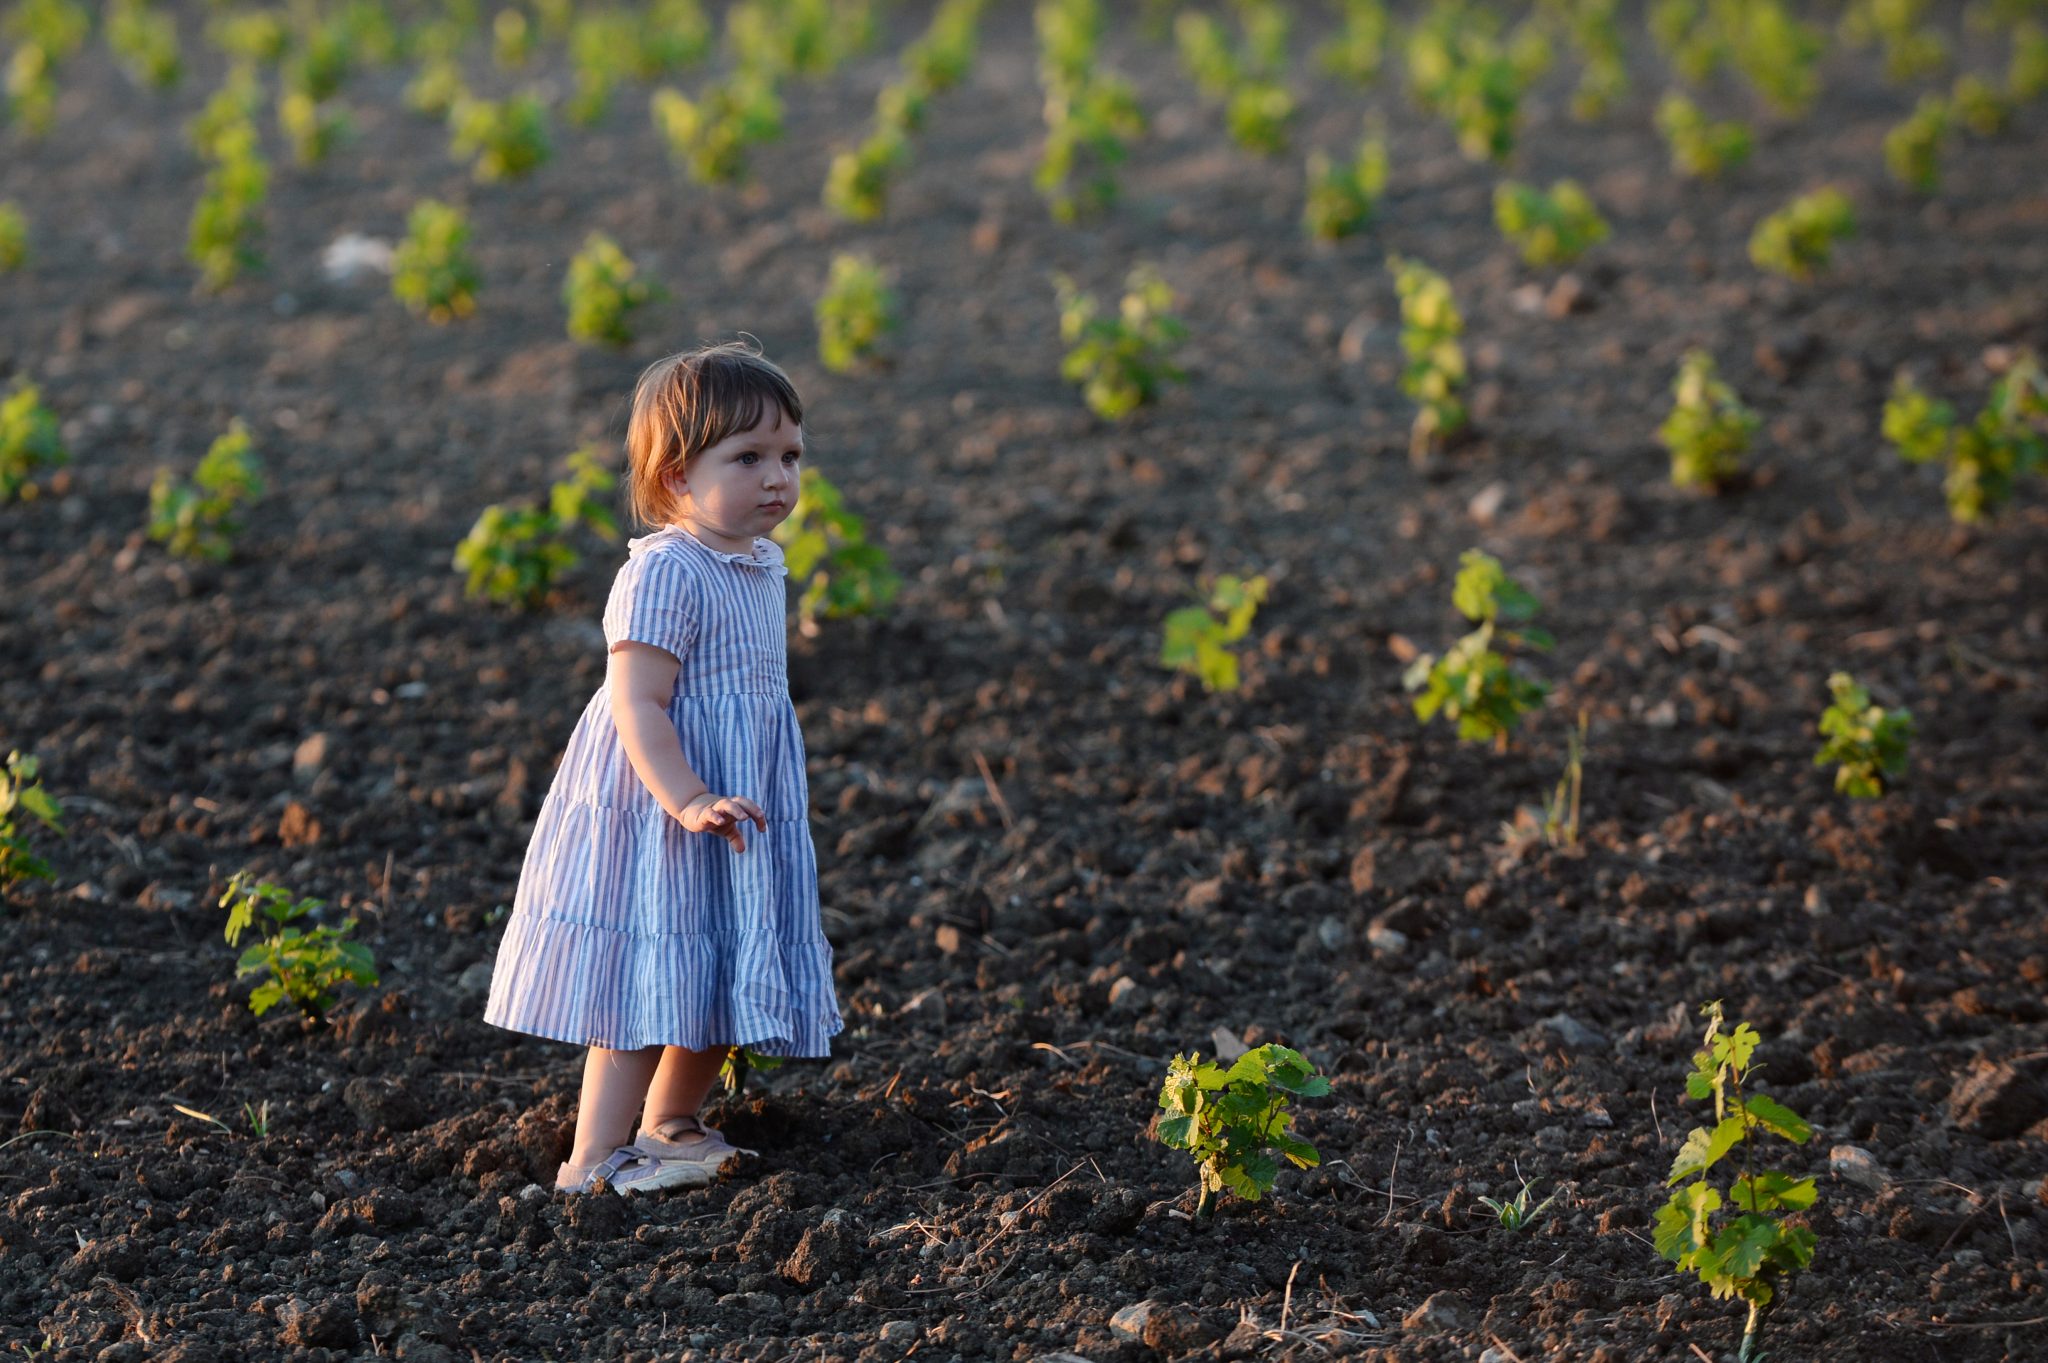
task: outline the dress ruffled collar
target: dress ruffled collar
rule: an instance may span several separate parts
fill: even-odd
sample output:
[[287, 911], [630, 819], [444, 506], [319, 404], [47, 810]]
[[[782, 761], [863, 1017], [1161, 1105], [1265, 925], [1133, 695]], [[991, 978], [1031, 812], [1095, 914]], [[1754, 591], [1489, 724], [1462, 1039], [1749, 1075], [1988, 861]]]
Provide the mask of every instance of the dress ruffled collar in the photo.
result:
[[656, 544], [672, 540], [682, 540], [704, 553], [728, 562], [773, 572], [777, 575], [787, 575], [787, 569], [782, 548], [772, 539], [757, 536], [753, 541], [754, 549], [751, 554], [722, 551], [707, 544], [678, 523], [669, 523], [651, 534], [628, 540], [629, 557], [636, 556]]

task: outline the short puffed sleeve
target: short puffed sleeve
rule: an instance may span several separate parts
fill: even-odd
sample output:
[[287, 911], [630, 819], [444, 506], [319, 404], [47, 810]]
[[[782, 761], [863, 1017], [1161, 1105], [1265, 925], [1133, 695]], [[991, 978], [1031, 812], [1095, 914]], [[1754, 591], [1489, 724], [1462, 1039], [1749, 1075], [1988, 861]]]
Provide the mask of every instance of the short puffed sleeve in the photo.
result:
[[630, 558], [617, 572], [602, 620], [608, 653], [624, 640], [643, 642], [662, 649], [681, 659], [689, 650], [696, 636], [698, 620], [689, 568], [677, 555], [650, 551]]

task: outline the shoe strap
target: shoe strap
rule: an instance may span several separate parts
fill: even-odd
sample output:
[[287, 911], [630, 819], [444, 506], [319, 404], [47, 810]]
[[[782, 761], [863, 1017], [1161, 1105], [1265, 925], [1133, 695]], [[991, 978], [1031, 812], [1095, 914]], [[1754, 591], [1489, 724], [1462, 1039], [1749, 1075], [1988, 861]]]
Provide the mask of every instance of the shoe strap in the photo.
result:
[[608, 1183], [612, 1183], [627, 1165], [645, 1159], [645, 1154], [632, 1146], [623, 1146], [616, 1149], [593, 1169], [585, 1179], [584, 1186], [588, 1186], [599, 1178]]

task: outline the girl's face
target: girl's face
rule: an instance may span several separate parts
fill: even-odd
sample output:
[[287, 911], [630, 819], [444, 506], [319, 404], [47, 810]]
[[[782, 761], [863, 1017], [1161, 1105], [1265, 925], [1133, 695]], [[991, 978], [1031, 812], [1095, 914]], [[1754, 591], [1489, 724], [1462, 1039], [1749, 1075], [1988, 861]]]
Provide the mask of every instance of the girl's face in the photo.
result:
[[770, 402], [760, 420], [749, 430], [737, 431], [701, 452], [684, 475], [669, 474], [664, 482], [680, 499], [678, 518], [691, 533], [724, 552], [751, 553], [755, 537], [765, 535], [788, 516], [796, 501], [804, 445], [801, 426], [787, 421], [780, 407]]

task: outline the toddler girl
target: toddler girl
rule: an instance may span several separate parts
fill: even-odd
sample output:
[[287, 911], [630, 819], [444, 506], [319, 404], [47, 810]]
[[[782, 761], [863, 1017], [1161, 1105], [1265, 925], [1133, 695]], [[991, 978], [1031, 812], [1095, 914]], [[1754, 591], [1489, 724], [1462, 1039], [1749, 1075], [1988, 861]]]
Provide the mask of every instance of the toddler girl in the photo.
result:
[[802, 405], [786, 374], [755, 350], [733, 342], [674, 355], [647, 368], [636, 387], [627, 437], [632, 516], [658, 531], [630, 541], [603, 614], [608, 676], [581, 713], [539, 813], [495, 964], [484, 1021], [509, 1029], [587, 1046], [573, 1152], [556, 1177], [557, 1190], [634, 1192], [708, 1183], [739, 1152], [696, 1116], [731, 1046], [747, 1046], [767, 1056], [824, 1057], [842, 1024], [832, 983], [833, 951], [822, 933], [803, 744], [787, 687], [785, 568], [780, 547], [764, 536], [789, 514], [799, 491]]

